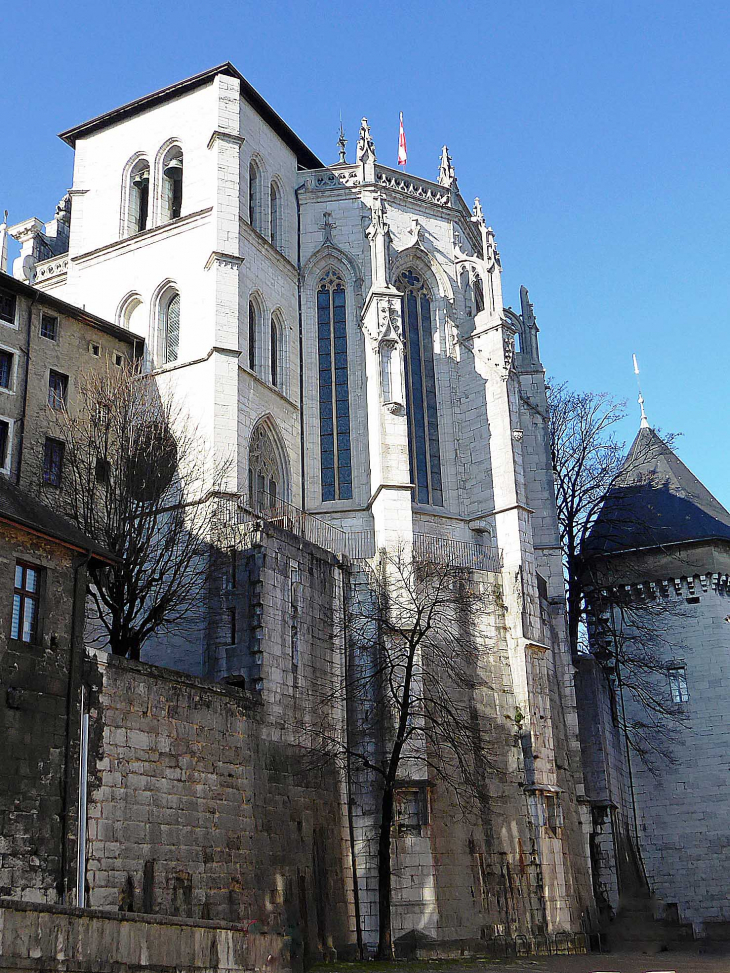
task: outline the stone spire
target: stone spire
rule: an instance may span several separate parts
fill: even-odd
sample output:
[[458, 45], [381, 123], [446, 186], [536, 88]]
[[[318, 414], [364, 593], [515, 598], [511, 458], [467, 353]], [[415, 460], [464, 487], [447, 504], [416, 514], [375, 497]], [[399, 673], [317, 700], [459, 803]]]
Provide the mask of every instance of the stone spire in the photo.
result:
[[376, 162], [376, 156], [374, 142], [370, 130], [367, 118], [362, 118], [357, 147], [357, 152], [356, 157], [358, 163]]
[[444, 145], [441, 154], [438, 181], [442, 186], [456, 190], [458, 187], [453, 164], [446, 145]]
[[348, 141], [345, 137], [342, 122], [340, 119], [340, 128], [339, 137], [337, 142], [339, 155], [339, 164], [346, 164], [346, 146]]
[[485, 221], [479, 197], [476, 197], [474, 203], [472, 220], [481, 226], [485, 226]]
[[634, 372], [637, 377], [638, 393], [638, 403], [640, 407], [641, 415], [641, 421], [640, 428], [650, 428], [644, 405], [644, 398], [642, 392], [639, 376], [640, 373], [636, 354], [633, 354], [633, 360]]

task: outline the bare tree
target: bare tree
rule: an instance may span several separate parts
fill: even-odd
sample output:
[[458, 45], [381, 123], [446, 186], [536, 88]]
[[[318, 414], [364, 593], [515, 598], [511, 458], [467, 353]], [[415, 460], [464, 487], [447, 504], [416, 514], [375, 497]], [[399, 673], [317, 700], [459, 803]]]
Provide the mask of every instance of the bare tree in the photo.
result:
[[[646, 565], [641, 558], [622, 553], [620, 577], [611, 577], [611, 562], [591, 545], [591, 535], [600, 514], [601, 551], [615, 554], [630, 536], [652, 535], [649, 510], [642, 510], [647, 484], [659, 488], [647, 471], [675, 437], [645, 436], [627, 456], [626, 443], [617, 436], [617, 425], [626, 417], [625, 404], [605, 393], [573, 392], [565, 383], [548, 386], [552, 459], [563, 559], [570, 645], [574, 656], [586, 651], [585, 639], [590, 631], [593, 654], [609, 675], [615, 677], [619, 698], [617, 721], [623, 725], [630, 745], [649, 763], [653, 752], [668, 757], [673, 728], [685, 720], [682, 713], [669, 697], [666, 662], [673, 649], [671, 620], [686, 613], [682, 602], [646, 583]], [[628, 718], [622, 701], [626, 689], [637, 704]]]
[[[391, 839], [399, 790], [414, 780], [445, 784], [458, 806], [465, 810], [479, 802], [491, 762], [480, 718], [480, 694], [488, 689], [485, 677], [487, 653], [493, 642], [489, 633], [495, 601], [491, 586], [445, 558], [442, 562], [412, 557], [409, 552], [380, 552], [375, 569], [361, 568], [349, 587], [342, 619], [343, 661], [332, 671], [329, 685], [310, 711], [320, 714], [297, 727], [299, 740], [306, 740], [316, 759], [338, 760], [376, 780], [379, 790], [379, 810], [376, 827], [379, 916], [378, 959], [389, 960], [393, 955], [391, 924]], [[345, 707], [347, 711], [346, 732], [338, 721]]]
[[192, 633], [203, 616], [204, 602], [202, 595], [208, 574], [208, 545], [215, 505], [206, 501], [220, 486], [227, 464], [213, 463], [194, 425], [173, 399], [160, 397], [154, 378], [143, 373], [136, 363], [82, 374], [76, 387], [77, 404], [73, 411], [58, 410], [55, 433], [64, 446], [60, 489], [50, 485], [54, 470], [38, 470], [43, 497], [118, 560], [111, 567], [91, 567], [91, 628], [113, 653], [139, 659], [142, 646], [151, 635], [174, 631], [177, 637]]

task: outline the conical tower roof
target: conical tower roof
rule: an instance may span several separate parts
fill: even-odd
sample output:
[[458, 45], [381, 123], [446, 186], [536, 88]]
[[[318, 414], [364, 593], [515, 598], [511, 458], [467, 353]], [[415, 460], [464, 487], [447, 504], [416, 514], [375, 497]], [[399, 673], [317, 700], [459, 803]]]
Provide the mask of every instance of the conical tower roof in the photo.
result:
[[730, 542], [730, 514], [648, 424], [643, 424], [630, 450], [621, 475], [609, 493], [583, 547], [583, 556], [606, 555], [637, 549], [661, 547], [696, 541], [722, 540]]

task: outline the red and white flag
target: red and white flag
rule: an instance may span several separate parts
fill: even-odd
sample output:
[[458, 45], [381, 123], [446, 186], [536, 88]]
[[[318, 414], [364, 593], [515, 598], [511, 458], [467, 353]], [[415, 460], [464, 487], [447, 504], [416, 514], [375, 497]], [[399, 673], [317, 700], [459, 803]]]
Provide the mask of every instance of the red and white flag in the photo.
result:
[[403, 114], [401, 111], [400, 114], [399, 143], [398, 146], [398, 165], [406, 166], [407, 156], [406, 140], [403, 123]]

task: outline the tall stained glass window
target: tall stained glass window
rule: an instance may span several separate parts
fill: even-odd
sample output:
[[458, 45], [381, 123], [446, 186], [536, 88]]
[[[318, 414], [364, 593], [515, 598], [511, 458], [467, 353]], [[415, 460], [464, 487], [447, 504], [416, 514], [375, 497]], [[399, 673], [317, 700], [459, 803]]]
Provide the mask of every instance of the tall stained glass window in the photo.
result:
[[349, 389], [348, 382], [346, 300], [344, 280], [336, 271], [330, 270], [321, 278], [317, 296], [317, 314], [318, 336], [322, 500], [352, 499], [352, 486]]
[[415, 485], [415, 499], [420, 503], [443, 506], [443, 494], [440, 458], [437, 403], [433, 349], [433, 332], [431, 302], [428, 290], [420, 277], [409, 270], [399, 276], [397, 286], [402, 292], [402, 315], [406, 352], [406, 403], [409, 431], [409, 456], [411, 480]]

